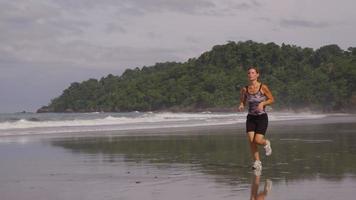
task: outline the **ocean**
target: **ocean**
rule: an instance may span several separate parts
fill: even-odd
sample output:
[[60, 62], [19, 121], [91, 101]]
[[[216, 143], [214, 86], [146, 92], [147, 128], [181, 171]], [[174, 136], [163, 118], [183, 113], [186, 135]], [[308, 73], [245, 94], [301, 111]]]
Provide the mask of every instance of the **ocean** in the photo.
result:
[[[200, 126], [227, 125], [244, 123], [246, 119], [246, 113], [214, 113], [210, 112], [194, 113], [180, 113], [158, 112], [137, 112], [117, 113], [34, 113], [6, 113], [0, 114], [0, 136], [32, 135], [45, 134], [51, 134], [91, 132], [112, 131], [141, 130], [163, 128], [195, 127]], [[268, 113], [270, 122], [277, 121], [309, 119], [319, 119], [331, 116], [326, 114], [301, 113], [277, 112]]]

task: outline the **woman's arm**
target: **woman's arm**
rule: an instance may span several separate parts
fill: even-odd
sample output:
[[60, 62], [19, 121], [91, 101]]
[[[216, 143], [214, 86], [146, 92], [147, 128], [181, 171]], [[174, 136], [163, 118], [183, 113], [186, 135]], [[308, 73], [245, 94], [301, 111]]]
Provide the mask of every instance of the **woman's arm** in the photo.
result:
[[239, 111], [243, 111], [244, 110], [244, 106], [246, 101], [246, 94], [245, 96], [246, 89], [247, 88], [243, 87], [240, 92], [240, 103], [238, 109]]
[[274, 98], [272, 94], [267, 85], [263, 85], [262, 88], [261, 87], [263, 93], [267, 96], [267, 100], [261, 103], [263, 103], [263, 106], [266, 106], [271, 104], [274, 103]]
[[261, 89], [263, 93], [267, 96], [267, 100], [262, 102], [258, 105], [258, 109], [261, 110], [263, 110], [265, 106], [269, 105], [273, 103], [274, 103], [274, 98], [272, 94], [267, 85], [263, 84]]

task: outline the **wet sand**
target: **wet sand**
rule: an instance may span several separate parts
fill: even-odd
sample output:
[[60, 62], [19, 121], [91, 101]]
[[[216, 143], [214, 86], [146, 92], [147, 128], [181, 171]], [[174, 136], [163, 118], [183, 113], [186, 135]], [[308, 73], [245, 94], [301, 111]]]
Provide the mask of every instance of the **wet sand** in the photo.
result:
[[243, 124], [223, 126], [165, 129], [98, 133], [16, 137], [0, 137], [0, 189], [1, 199], [11, 200], [17, 199], [145, 199], [250, 199], [251, 195], [267, 199], [353, 199], [356, 185], [356, 116], [341, 115], [323, 119], [276, 122], [271, 122], [267, 135], [272, 141], [273, 155], [267, 158], [262, 155], [263, 169], [261, 176], [257, 176], [249, 169], [250, 161], [249, 149], [245, 137]]

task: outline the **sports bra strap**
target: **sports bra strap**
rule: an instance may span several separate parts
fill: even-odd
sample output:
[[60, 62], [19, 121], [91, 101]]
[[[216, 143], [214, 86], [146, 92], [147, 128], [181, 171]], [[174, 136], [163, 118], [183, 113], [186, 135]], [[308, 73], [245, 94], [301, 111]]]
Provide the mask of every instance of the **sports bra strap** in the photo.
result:
[[[258, 91], [261, 91], [262, 85], [264, 84], [261, 83]], [[248, 86], [245, 86], [246, 90], [247, 94], [248, 92]]]

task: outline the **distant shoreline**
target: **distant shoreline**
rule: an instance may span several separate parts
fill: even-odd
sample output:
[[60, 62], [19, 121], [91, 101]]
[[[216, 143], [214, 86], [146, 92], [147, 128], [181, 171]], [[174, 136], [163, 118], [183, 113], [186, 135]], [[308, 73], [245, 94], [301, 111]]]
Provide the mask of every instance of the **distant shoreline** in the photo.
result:
[[[141, 110], [117, 111], [113, 111], [91, 110], [85, 110], [79, 111], [67, 110], [55, 112], [53, 111], [48, 111], [39, 109], [34, 113], [95, 113], [93, 112], [105, 113], [138, 112], [166, 112], [179, 113], [184, 112], [189, 113], [210, 112], [218, 113], [221, 112], [238, 112], [237, 110], [237, 106], [233, 106], [235, 107], [223, 107], [201, 108], [194, 108], [190, 107], [182, 108], [175, 108], [177, 107], [165, 109], [149, 110]], [[273, 112], [284, 112], [301, 113], [308, 112], [318, 114], [328, 114], [339, 113], [356, 114], [356, 110], [345, 110], [343, 109], [330, 111], [326, 111], [315, 109], [308, 108], [306, 107], [307, 108], [293, 109], [272, 109], [272, 111]], [[23, 111], [21, 112], [17, 112], [20, 113], [32, 113], [30, 112]], [[267, 111], [271, 109], [270, 107], [267, 107]]]
[[[107, 137], [118, 136], [122, 137], [133, 136], [166, 136], [175, 135], [198, 134], [205, 134], [214, 133], [218, 131], [227, 132], [241, 135], [245, 134], [245, 122], [237, 122], [230, 124], [210, 124], [193, 126], [171, 127], [160, 127], [140, 129], [140, 128], [135, 129], [119, 130], [104, 130], [96, 131], [96, 130], [84, 132], [78, 132], [74, 131], [70, 132], [65, 132], [46, 134], [38, 134], [8, 135], [0, 136], [0, 138], [11, 138], [15, 139], [19, 137], [48, 138], [55, 138], [78, 137]], [[337, 114], [331, 114], [321, 118], [287, 120], [269, 121], [268, 134], [272, 133], [277, 130], [277, 131], [293, 129], [300, 127], [306, 126], [334, 124], [356, 124], [356, 114], [344, 114], [341, 113]]]

